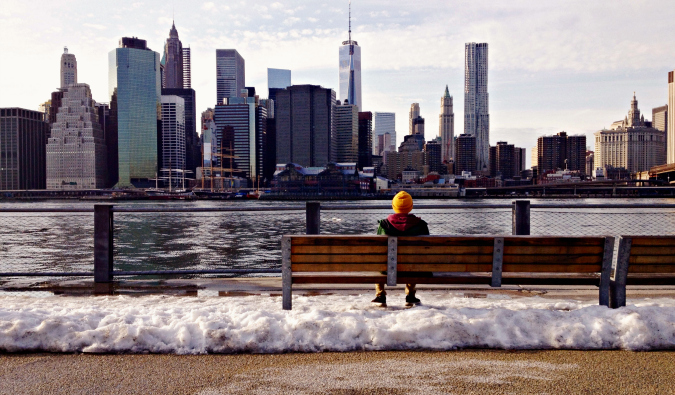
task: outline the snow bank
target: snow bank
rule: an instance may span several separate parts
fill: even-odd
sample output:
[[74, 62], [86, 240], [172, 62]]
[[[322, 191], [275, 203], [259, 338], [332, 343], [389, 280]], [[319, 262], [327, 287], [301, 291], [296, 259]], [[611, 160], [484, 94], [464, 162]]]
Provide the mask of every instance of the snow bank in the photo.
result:
[[613, 310], [586, 302], [528, 297], [511, 299], [504, 296], [474, 299], [443, 293], [420, 293], [424, 305], [408, 309], [402, 308], [404, 297], [393, 292], [388, 296], [390, 307], [386, 309], [370, 307], [369, 302], [372, 295], [350, 296], [345, 295], [295, 296], [293, 311], [282, 311], [280, 297], [262, 296], [230, 297], [178, 297], [162, 296], [58, 297], [0, 296], [0, 351], [10, 351], [171, 353], [184, 354], [250, 352], [258, 353], [370, 350], [405, 350], [416, 349], [445, 350], [470, 347], [509, 349], [613, 349], [646, 350], [675, 348], [675, 299], [642, 299], [625, 308]]

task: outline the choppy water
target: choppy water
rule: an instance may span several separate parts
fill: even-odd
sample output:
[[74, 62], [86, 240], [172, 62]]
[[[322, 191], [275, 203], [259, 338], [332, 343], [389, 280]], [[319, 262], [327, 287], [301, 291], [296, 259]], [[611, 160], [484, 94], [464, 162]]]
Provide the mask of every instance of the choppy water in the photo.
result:
[[[304, 203], [242, 201], [165, 203], [165, 206], [215, 207], [232, 206], [252, 208], [270, 206], [298, 206], [298, 211], [268, 212], [253, 211], [237, 212], [162, 213], [115, 213], [115, 270], [205, 269], [214, 268], [280, 268], [280, 237], [284, 234], [302, 234], [305, 230]], [[93, 213], [0, 213], [0, 272], [93, 271]], [[675, 234], [675, 209], [583, 209], [584, 204], [606, 204], [675, 203], [675, 199], [612, 199], [536, 200], [531, 202], [570, 204], [575, 208], [557, 209], [531, 209], [531, 234], [568, 235]], [[418, 201], [414, 213], [428, 221], [432, 234], [511, 234], [511, 210], [490, 208], [491, 204], [510, 204], [511, 200], [438, 200]], [[354, 210], [340, 211], [321, 210], [321, 234], [373, 234], [377, 227], [377, 220], [386, 217], [392, 211], [369, 209], [369, 206], [386, 204], [386, 201], [360, 201], [356, 202], [331, 202], [326, 204], [352, 205]], [[91, 207], [94, 203], [81, 201], [48, 201], [44, 202], [3, 202], [0, 207]], [[422, 205], [435, 204], [463, 205], [468, 204], [487, 204], [486, 209], [422, 209]], [[126, 206], [145, 206], [147, 202], [119, 204]]]

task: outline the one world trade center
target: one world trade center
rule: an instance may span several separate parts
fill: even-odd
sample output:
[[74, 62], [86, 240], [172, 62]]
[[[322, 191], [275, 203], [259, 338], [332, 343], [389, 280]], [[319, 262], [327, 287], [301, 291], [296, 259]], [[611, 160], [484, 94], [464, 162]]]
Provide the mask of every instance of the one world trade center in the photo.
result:
[[363, 110], [361, 91], [361, 50], [357, 42], [351, 39], [351, 0], [349, 6], [349, 40], [343, 41], [339, 51], [339, 99], [344, 103], [346, 99], [349, 104], [354, 104], [358, 106], [359, 111]]

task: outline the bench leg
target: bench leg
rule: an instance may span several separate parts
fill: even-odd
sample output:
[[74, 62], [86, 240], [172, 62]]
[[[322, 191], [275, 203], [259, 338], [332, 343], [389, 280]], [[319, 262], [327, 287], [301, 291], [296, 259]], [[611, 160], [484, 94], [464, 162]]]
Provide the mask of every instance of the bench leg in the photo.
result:
[[291, 256], [291, 241], [290, 237], [284, 236], [282, 238], [282, 308], [285, 310], [292, 310], [292, 279]]
[[599, 291], [599, 305], [606, 306], [610, 306], [610, 280], [612, 267], [614, 244], [614, 237], [606, 237], [604, 246], [603, 259]]
[[613, 269], [610, 284], [610, 308], [618, 308], [626, 305], [626, 288], [628, 267], [630, 254], [632, 243], [632, 238], [620, 238], [618, 255], [616, 265]]

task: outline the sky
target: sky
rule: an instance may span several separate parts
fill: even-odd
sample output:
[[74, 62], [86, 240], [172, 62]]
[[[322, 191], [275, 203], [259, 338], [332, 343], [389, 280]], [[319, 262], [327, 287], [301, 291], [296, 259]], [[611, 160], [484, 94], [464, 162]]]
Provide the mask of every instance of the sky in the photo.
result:
[[[589, 147], [593, 148], [592, 133], [626, 116], [634, 91], [645, 118], [651, 120], [651, 109], [667, 103], [667, 72], [675, 69], [675, 8], [670, 0], [549, 0], [473, 1], [429, 0], [415, 2], [394, 0], [352, 0], [352, 37], [362, 48], [363, 111], [395, 112], [398, 143], [408, 131], [408, 113], [411, 103], [419, 102], [428, 140], [437, 136], [441, 97], [447, 84], [454, 99], [455, 135], [463, 133], [464, 43], [483, 42], [489, 43], [490, 144], [504, 140], [529, 150], [539, 136], [565, 131], [569, 134], [586, 134]], [[196, 92], [198, 113], [216, 104], [215, 49], [235, 48], [246, 61], [246, 86], [254, 86], [261, 97], [267, 97], [267, 68], [292, 69], [292, 84], [317, 84], [338, 91], [338, 50], [348, 31], [348, 0], [228, 1], [88, 1], [78, 0], [32, 1], [2, 0], [0, 7], [0, 39], [4, 46], [0, 56], [0, 107], [21, 107], [36, 110], [59, 84], [59, 64], [64, 45], [78, 58], [78, 82], [89, 84], [97, 102], [108, 102], [108, 53], [116, 48], [122, 36], [134, 36], [147, 40], [149, 48], [161, 53], [174, 19], [182, 44], [192, 49], [192, 86]]]

